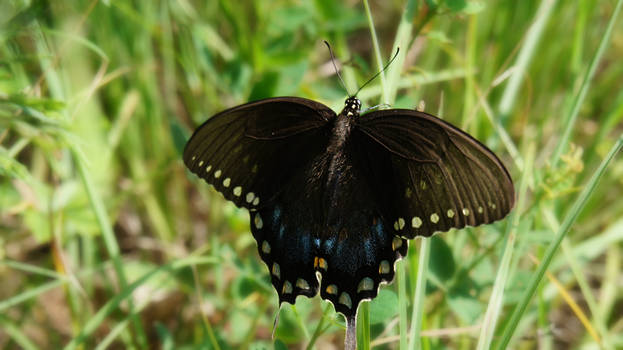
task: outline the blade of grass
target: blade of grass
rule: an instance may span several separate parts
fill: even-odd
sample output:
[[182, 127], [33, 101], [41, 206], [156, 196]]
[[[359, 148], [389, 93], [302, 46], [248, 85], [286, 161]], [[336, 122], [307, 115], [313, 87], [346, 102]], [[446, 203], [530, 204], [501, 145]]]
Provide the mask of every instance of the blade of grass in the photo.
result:
[[4, 317], [0, 316], [0, 324], [2, 331], [18, 345], [20, 349], [29, 350], [35, 350], [39, 349], [18, 326], [17, 326]]
[[368, 0], [364, 0], [363, 2], [370, 31], [372, 42], [375, 58], [377, 64], [377, 68], [380, 72], [379, 79], [380, 77], [380, 81], [382, 96], [382, 103], [389, 104], [389, 99], [387, 87], [386, 82], [385, 74], [382, 70], [384, 65], [380, 50], [373, 19], [370, 9], [369, 5]]
[[360, 304], [358, 312], [358, 322], [357, 320], [358, 328], [358, 350], [370, 350], [370, 320], [369, 305], [369, 301], [365, 301]]
[[[107, 252], [112, 261], [114, 270], [121, 288], [124, 289], [127, 287], [127, 277], [124, 270], [120, 254], [120, 250], [115, 237], [109, 218], [102, 200], [95, 189], [89, 172], [86, 167], [82, 158], [79, 153], [74, 147], [69, 147], [75, 164], [78, 169], [79, 176], [82, 182], [99, 225]], [[129, 312], [135, 316], [132, 317], [132, 324], [136, 332], [138, 345], [146, 346], [147, 342], [145, 332], [139, 318], [132, 311], [132, 303], [130, 299], [129, 304], [130, 307]]]
[[[401, 50], [393, 63], [394, 67], [388, 71], [386, 85], [386, 96], [387, 102], [391, 104], [395, 101], [399, 81], [411, 36], [412, 28], [412, 23], [417, 7], [417, 0], [408, 0], [406, 4], [399, 23], [394, 42], [392, 52], [395, 52], [400, 46]], [[400, 350], [407, 349], [407, 334], [408, 332], [407, 319], [406, 275], [403, 264], [399, 261], [396, 265], [397, 284], [399, 301], [399, 318]]]
[[391, 104], [395, 99], [398, 87], [398, 81], [401, 74], [407, 52], [411, 41], [413, 25], [413, 21], [417, 8], [417, 0], [408, 0], [399, 22], [393, 46], [392, 52], [395, 52], [399, 47], [401, 51], [397, 56], [393, 64], [394, 65], [393, 69], [389, 69], [387, 76], [387, 101]]
[[[414, 74], [405, 74], [401, 76], [397, 82], [397, 89], [417, 88], [425, 85], [448, 81], [462, 79], [469, 73], [462, 68], [451, 68], [449, 69], [441, 70], [434, 72], [426, 72]], [[381, 87], [375, 85], [363, 88], [358, 95], [362, 99], [368, 99], [382, 94]], [[340, 103], [344, 102], [340, 98]], [[395, 61], [392, 65], [396, 65]], [[390, 100], [390, 104], [394, 100]], [[473, 74], [473, 68], [471, 74]]]
[[425, 237], [422, 237], [421, 241], [419, 253], [418, 268], [416, 281], [415, 294], [413, 300], [413, 309], [409, 334], [409, 340], [408, 349], [420, 349], [421, 343], [420, 335], [422, 326], [424, 310], [423, 310], [427, 280], [430, 250], [431, 240]]
[[395, 264], [396, 268], [398, 294], [399, 308], [399, 325], [400, 345], [399, 349], [403, 350], [407, 349], [407, 305], [406, 282], [406, 276], [405, 267], [403, 263], [404, 259], [399, 261]]
[[55, 288], [69, 282], [69, 279], [60, 279], [46, 283], [34, 288], [30, 288], [8, 299], [0, 301], [0, 315], [7, 309], [11, 307], [19, 304], [25, 301], [36, 297], [51, 289]]
[[530, 281], [518, 304], [515, 308], [503, 332], [501, 341], [497, 344], [496, 349], [501, 350], [507, 349], [510, 341], [524, 313], [534, 294], [539, 283], [542, 279], [554, 256], [562, 240], [566, 235], [584, 207], [586, 203], [594, 191], [601, 177], [614, 157], [623, 145], [623, 133], [602, 162], [591, 178], [565, 218], [555, 238], [549, 245], [542, 262], [537, 271], [533, 276]]
[[564, 121], [565, 128], [558, 144], [552, 156], [551, 164], [552, 168], [556, 166], [562, 154], [565, 150], [570, 140], [571, 133], [574, 127], [581, 107], [585, 99], [598, 66], [607, 47], [617, 18], [623, 4], [623, 0], [618, 0], [615, 9], [612, 13], [606, 31], [602, 37], [597, 50], [591, 60], [589, 68], [585, 74], [581, 87], [574, 99], [572, 107], [569, 111], [569, 115], [565, 117]]
[[76, 349], [79, 345], [90, 337], [97, 329], [110, 313], [117, 309], [122, 302], [131, 300], [132, 293], [138, 288], [157, 275], [162, 272], [174, 273], [176, 271], [192, 265], [201, 264], [207, 264], [218, 263], [217, 259], [191, 256], [161, 266], [150, 271], [144, 274], [122, 290], [99, 309], [97, 313], [84, 325], [79, 335], [72, 339], [64, 348], [66, 350]]
[[14, 269], [53, 278], [58, 279], [65, 279], [69, 282], [69, 278], [53, 270], [47, 269], [32, 265], [16, 261], [10, 260], [2, 260], [0, 264], [5, 265]]
[[[553, 275], [546, 270], [545, 275], [548, 279], [555, 287], [558, 291], [563, 299], [565, 301], [572, 311], [580, 321], [594, 341], [602, 348], [603, 348], [602, 340], [597, 332], [590, 322], [587, 316], [562, 283]], [[531, 259], [537, 265], [541, 264], [536, 257], [530, 255]], [[562, 244], [563, 248], [565, 244], [565, 240], [564, 239]], [[605, 348], [611, 348], [610, 346]]]
[[[587, 330], [597, 343], [603, 342], [604, 348], [611, 348], [609, 340], [607, 338], [607, 328], [603, 321], [604, 320], [597, 305], [598, 304], [589, 284], [582, 272], [579, 261], [573, 254], [573, 249], [568, 239], [564, 238], [561, 244], [562, 251], [566, 262], [571, 269], [589, 309], [595, 320], [596, 326], [599, 330], [600, 337], [597, 333], [587, 321], [581, 310], [577, 306], [572, 305], [571, 302], [575, 303], [572, 298], [565, 295], [566, 291], [560, 282], [556, 280], [554, 284], [560, 290], [563, 297], [584, 325]], [[544, 218], [555, 233], [559, 228], [559, 223], [551, 209], [544, 212]], [[555, 279], [554, 276], [548, 278]]]
[[321, 317], [313, 333], [309, 342], [306, 347], [306, 350], [311, 350], [313, 347], [315, 343], [318, 338], [322, 333], [324, 331], [323, 326], [328, 314], [330, 307], [328, 303], [327, 304], [324, 309]]
[[482, 324], [476, 349], [481, 350], [489, 349], [492, 341], [502, 307], [505, 287], [510, 275], [511, 258], [513, 254], [515, 241], [520, 218], [523, 211], [529, 182], [533, 172], [532, 168], [535, 155], [536, 145], [532, 142], [528, 147], [525, 168], [521, 179], [519, 191], [519, 197], [517, 205], [513, 212], [511, 224], [507, 226], [506, 241], [502, 258], [496, 277], [487, 309]]
[[536, 11], [536, 17], [533, 23], [530, 27], [526, 35], [525, 41], [518, 55], [515, 65], [515, 70], [512, 75], [507, 84], [499, 104], [498, 109], [500, 119], [505, 120], [513, 109], [514, 105], [517, 100], [517, 96], [528, 67], [536, 50], [538, 44], [543, 34], [544, 28], [552, 13], [556, 0], [544, 0]]

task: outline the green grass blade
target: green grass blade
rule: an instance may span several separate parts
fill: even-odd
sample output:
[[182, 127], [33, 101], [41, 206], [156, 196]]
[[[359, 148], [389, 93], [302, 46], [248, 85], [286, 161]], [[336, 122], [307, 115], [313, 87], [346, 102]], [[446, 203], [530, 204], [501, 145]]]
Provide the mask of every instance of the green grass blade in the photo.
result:
[[[95, 188], [89, 172], [86, 167], [82, 158], [79, 153], [75, 148], [71, 148], [72, 155], [88, 197], [94, 212], [103, 237], [106, 249], [113, 263], [114, 270], [119, 282], [121, 288], [124, 289], [127, 287], [127, 277], [121, 261], [120, 250], [113, 231], [111, 223], [102, 200]], [[145, 332], [139, 318], [136, 315], [132, 317], [132, 324], [136, 332], [137, 340], [138, 344], [146, 346], [147, 342]], [[130, 303], [130, 313], [133, 314], [131, 300]]]
[[419, 255], [417, 276], [416, 281], [415, 293], [413, 301], [413, 310], [409, 335], [409, 342], [408, 349], [421, 349], [421, 342], [420, 335], [422, 327], [424, 302], [427, 280], [431, 241], [429, 238], [423, 237], [421, 240]]
[[387, 76], [387, 99], [388, 103], [392, 103], [395, 99], [398, 87], [398, 81], [402, 72], [402, 69], [410, 41], [412, 37], [413, 21], [417, 7], [417, 0], [408, 0], [404, 10], [400, 19], [393, 46], [392, 52], [395, 52], [400, 47], [400, 52], [397, 56], [393, 64], [393, 68], [389, 69]]
[[[22, 329], [14, 324], [4, 317], [0, 316], [0, 327], [5, 334], [10, 338], [18, 345], [20, 349], [29, 350], [35, 350], [39, 349], [28, 337], [23, 331]], [[6, 344], [8, 342], [4, 341], [2, 342]]]
[[369, 301], [365, 301], [360, 304], [358, 311], [358, 319], [357, 323], [358, 329], [358, 339], [357, 348], [360, 350], [370, 350], [370, 316]]
[[384, 65], [381, 53], [372, 15], [370, 9], [369, 5], [368, 0], [364, 0], [363, 2], [370, 31], [375, 58], [377, 64], [377, 68], [380, 72], [379, 76], [380, 80], [382, 95], [382, 103], [389, 104], [388, 93], [386, 83], [385, 74], [382, 70]]
[[590, 63], [589, 68], [586, 73], [577, 96], [573, 99], [573, 103], [572, 107], [564, 120], [565, 126], [562, 136], [552, 156], [551, 164], [553, 168], [556, 166], [562, 154], [565, 150], [570, 140], [571, 133], [574, 127], [581, 107], [585, 99], [598, 66], [607, 47], [617, 18], [623, 4], [623, 0], [619, 0], [610, 18], [606, 31], [602, 37], [598, 48]]
[[408, 307], [407, 304], [406, 281], [406, 277], [405, 266], [406, 261], [404, 259], [397, 262], [396, 265], [397, 287], [398, 291], [399, 311], [399, 325], [400, 345], [399, 349], [403, 350], [407, 349], [407, 311]]
[[544, 0], [537, 10], [535, 20], [528, 31], [525, 41], [520, 51], [514, 68], [515, 70], [508, 82], [505, 89], [498, 108], [502, 121], [509, 115], [517, 100], [517, 96], [528, 67], [534, 56], [537, 46], [542, 36], [546, 24], [552, 13], [556, 0]]
[[566, 235], [584, 207], [590, 197], [593, 193], [601, 177], [612, 160], [623, 145], [623, 135], [621, 135], [606, 157], [602, 162], [581, 193], [562, 223], [554, 239], [549, 245], [540, 265], [530, 281], [518, 304], [515, 308], [508, 323], [505, 328], [501, 340], [495, 349], [502, 350], [507, 349], [510, 341], [519, 323], [539, 284], [551, 262], [562, 240]]
[[98, 311], [84, 326], [79, 334], [70, 341], [64, 348], [66, 350], [76, 349], [79, 345], [90, 337], [97, 329], [110, 313], [117, 309], [122, 302], [130, 300], [134, 291], [139, 287], [155, 276], [163, 272], [168, 272], [172, 273], [178, 270], [194, 264], [211, 264], [218, 261], [212, 258], [201, 258], [192, 256], [190, 257], [178, 260], [151, 270], [140, 277], [123, 289], [103, 306]]
[[510, 223], [507, 227], [506, 238], [506, 242], [502, 259], [496, 277], [485, 316], [482, 323], [479, 337], [476, 349], [481, 350], [489, 349], [492, 341], [502, 307], [505, 288], [510, 276], [511, 259], [513, 254], [515, 241], [520, 218], [524, 208], [528, 186], [530, 179], [533, 175], [533, 169], [532, 169], [536, 146], [535, 144], [531, 144], [528, 149], [526, 167], [523, 172], [520, 184], [519, 197], [517, 205], [513, 212]]
[[4, 312], [9, 308], [13, 306], [17, 305], [25, 301], [39, 296], [45, 292], [52, 289], [57, 287], [67, 282], [69, 280], [59, 280], [61, 279], [46, 283], [37, 287], [28, 289], [23, 292], [3, 301], [0, 301], [0, 314]]

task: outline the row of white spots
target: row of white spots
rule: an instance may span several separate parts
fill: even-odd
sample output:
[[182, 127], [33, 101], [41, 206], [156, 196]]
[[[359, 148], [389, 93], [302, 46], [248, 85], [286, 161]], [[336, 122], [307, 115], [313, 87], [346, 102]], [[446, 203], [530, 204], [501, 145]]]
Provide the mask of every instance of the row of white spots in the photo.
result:
[[[358, 283], [357, 293], [366, 292], [374, 290], [374, 280], [369, 277], [365, 277]], [[352, 308], [352, 300], [350, 296], [347, 292], [342, 292], [337, 301], [348, 308]], [[379, 265], [379, 275], [390, 274], [390, 262], [384, 259]], [[327, 271], [328, 265], [325, 259], [320, 257], [314, 257], [314, 268], [319, 268]], [[272, 275], [277, 279], [281, 279], [281, 271], [280, 266], [277, 262], [273, 262], [270, 270]], [[304, 278], [298, 278], [296, 282], [296, 287], [302, 290], [307, 290], [311, 288], [309, 284]], [[293, 286], [287, 279], [282, 285], [281, 294], [289, 294], [293, 292]], [[258, 229], [263, 229], [263, 221], [259, 213], [256, 213], [253, 218], [253, 224]], [[263, 254], [270, 254], [271, 247], [268, 241], [262, 241], [260, 248]], [[394, 237], [392, 244], [393, 251], [401, 248], [403, 244], [403, 240], [398, 237]], [[338, 288], [335, 284], [331, 284], [325, 289], [328, 294], [334, 295], [338, 295]], [[404, 219], [398, 224], [404, 227], [405, 225]]]
[[[248, 192], [245, 198], [247, 203], [251, 204], [255, 206], [259, 205], [260, 201], [260, 198], [252, 192]], [[235, 197], [241, 197], [243, 190], [241, 186], [235, 186], [232, 191]], [[223, 187], [228, 188], [231, 186], [231, 178], [227, 177], [222, 182]], [[222, 170], [218, 169], [214, 173], [213, 175], [215, 179], [219, 179], [222, 175]], [[213, 169], [212, 165], [207, 165], [205, 168], [205, 172], [208, 173]], [[204, 165], [204, 161], [200, 161], [198, 165], [201, 169]], [[192, 159], [193, 161], [197, 158], [193, 155]], [[257, 165], [253, 168], [257, 171]]]
[[258, 205], [260, 201], [260, 200], [259, 196], [256, 196], [253, 192], [249, 192], [246, 196], [246, 201], [247, 203], [251, 203], [254, 205]]
[[[399, 217], [394, 223], [394, 229], [397, 231], [402, 230], [405, 226], [405, 218]], [[411, 226], [414, 228], [420, 228], [423, 222], [421, 218], [417, 216], [414, 216], [411, 221]], [[438, 223], [440, 219], [439, 215], [436, 213], [432, 213], [429, 218], [431, 223]], [[446, 213], [448, 218], [452, 218], [456, 215], [453, 209], [448, 209]], [[464, 216], [469, 216], [471, 212], [468, 208], [463, 208], [461, 211]], [[477, 209], [478, 214], [481, 214], [485, 211], [481, 205]], [[488, 202], [490, 208], [495, 209], [496, 205], [492, 202]]]

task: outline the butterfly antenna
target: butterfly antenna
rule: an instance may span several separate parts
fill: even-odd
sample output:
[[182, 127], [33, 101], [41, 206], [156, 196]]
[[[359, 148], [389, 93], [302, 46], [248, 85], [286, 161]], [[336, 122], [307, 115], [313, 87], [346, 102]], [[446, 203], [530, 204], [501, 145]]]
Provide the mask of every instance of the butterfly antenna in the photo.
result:
[[341, 76], [339, 71], [335, 62], [335, 57], [331, 48], [330, 44], [325, 40], [322, 41], [327, 45], [331, 58], [332, 63], [334, 67], [335, 71], [348, 95], [351, 96], [349, 93], [345, 83]]
[[377, 73], [359, 88], [355, 94], [355, 96], [368, 84], [372, 81], [387, 69], [390, 65], [396, 58], [400, 50], [400, 49], [398, 46], [396, 52], [394, 55], [386, 65]]

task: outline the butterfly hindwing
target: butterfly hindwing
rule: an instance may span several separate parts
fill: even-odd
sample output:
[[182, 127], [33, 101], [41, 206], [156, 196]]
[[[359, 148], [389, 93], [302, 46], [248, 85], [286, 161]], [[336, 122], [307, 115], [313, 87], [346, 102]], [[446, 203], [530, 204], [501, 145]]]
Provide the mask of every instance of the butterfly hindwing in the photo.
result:
[[251, 213], [251, 229], [258, 246], [260, 256], [267, 266], [271, 277], [271, 281], [278, 294], [280, 303], [284, 301], [294, 304], [296, 298], [299, 294], [311, 297], [317, 294], [318, 288], [318, 281], [315, 274], [314, 267], [315, 248], [313, 246], [313, 239], [309, 224], [299, 224], [296, 214], [281, 205], [273, 202], [265, 206], [258, 211]]
[[318, 255], [322, 262], [323, 267], [320, 271], [322, 277], [320, 293], [322, 298], [331, 302], [337, 311], [348, 317], [356, 314], [359, 303], [363, 300], [370, 300], [377, 296], [379, 285], [393, 281], [395, 271], [394, 267], [395, 261], [406, 255], [408, 247], [408, 241], [395, 235], [393, 230], [380, 216], [359, 214], [339, 232], [332, 233], [331, 238], [322, 241]]
[[506, 216], [514, 204], [514, 191], [511, 179], [501, 162], [490, 150], [467, 134], [434, 116], [411, 110], [392, 109], [374, 112], [360, 116], [357, 123], [357, 136], [362, 149], [368, 154], [369, 162], [373, 163], [370, 173], [384, 194], [388, 216], [399, 235], [410, 238], [420, 235], [429, 236], [435, 232], [493, 222]]
[[260, 207], [277, 192], [290, 175], [303, 165], [305, 161], [321, 150], [318, 148], [328, 136], [327, 124], [335, 117], [335, 113], [323, 104], [302, 98], [282, 97], [248, 103], [219, 113], [198, 127], [184, 149], [184, 162], [191, 171], [212, 185], [228, 199], [238, 206], [253, 209]]
[[[396, 236], [391, 224], [384, 219], [372, 186], [366, 181], [363, 155], [357, 149], [354, 143], [335, 152], [320, 152], [287, 182], [283, 184], [283, 189], [267, 204], [251, 215], [251, 226], [262, 259], [267, 265], [272, 281], [281, 301], [293, 303], [297, 295], [314, 296], [320, 287], [321, 297], [333, 303], [336, 310], [348, 316], [354, 315], [361, 300], [374, 298], [377, 294], [379, 284], [393, 280], [395, 260], [407, 254], [407, 240]], [[329, 142], [326, 146], [330, 150], [336, 144]]]

